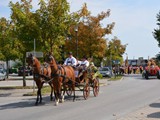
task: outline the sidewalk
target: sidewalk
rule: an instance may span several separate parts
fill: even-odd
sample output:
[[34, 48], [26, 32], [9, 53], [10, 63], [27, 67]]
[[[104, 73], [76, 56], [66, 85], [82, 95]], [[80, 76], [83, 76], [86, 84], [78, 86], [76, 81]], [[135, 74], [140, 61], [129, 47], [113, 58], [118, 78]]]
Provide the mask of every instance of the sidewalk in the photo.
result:
[[[20, 80], [14, 80], [16, 79], [13, 80], [9, 79], [11, 80], [0, 81], [0, 87], [8, 87], [19, 86], [23, 86], [23, 80], [21, 79], [22, 80], [18, 79]], [[107, 85], [107, 81], [109, 80], [106, 79], [103, 79], [99, 80], [101, 86], [106, 86]], [[26, 80], [26, 86], [33, 86], [34, 85], [34, 81], [32, 80]], [[47, 85], [49, 84], [45, 84], [43, 85]]]
[[130, 113], [127, 115], [121, 118], [115, 119], [118, 120], [160, 120], [160, 100], [159, 100], [155, 102], [150, 104], [145, 107], [131, 113]]
[[[23, 80], [6, 80], [4, 81], [0, 81], [0, 87], [8, 87], [19, 86], [23, 86]], [[33, 80], [26, 80], [26, 86], [33, 86], [33, 82], [34, 84]]]

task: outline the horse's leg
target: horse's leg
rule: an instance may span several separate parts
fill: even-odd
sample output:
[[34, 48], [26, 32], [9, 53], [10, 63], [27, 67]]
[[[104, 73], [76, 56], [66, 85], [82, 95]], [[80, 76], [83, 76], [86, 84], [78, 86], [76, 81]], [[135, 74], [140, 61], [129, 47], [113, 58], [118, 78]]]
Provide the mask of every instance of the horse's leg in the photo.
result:
[[59, 102], [59, 96], [58, 91], [54, 86], [54, 90], [55, 102], [55, 106], [58, 106]]
[[38, 103], [42, 103], [42, 99], [41, 90], [42, 87], [40, 87], [39, 89], [38, 87], [37, 96], [37, 97], [35, 105], [38, 105]]
[[59, 102], [63, 103], [62, 102], [62, 89], [59, 89], [58, 94]]
[[53, 99], [53, 87], [51, 87], [51, 89], [50, 100], [51, 102]]
[[53, 92], [55, 93], [55, 106], [58, 106], [59, 102], [59, 98], [58, 95], [59, 97], [58, 91]]
[[41, 88], [39, 91], [40, 100], [39, 103], [42, 103], [42, 99]]
[[35, 105], [38, 105], [39, 99], [39, 89], [38, 87], [37, 96], [37, 97]]
[[75, 94], [75, 84], [73, 82], [72, 89], [74, 95], [73, 96], [73, 102], [74, 102], [76, 97]]
[[50, 87], [51, 87], [50, 100], [51, 102], [53, 99], [53, 87], [51, 83], [49, 83]]
[[42, 97], [41, 90], [43, 86], [44, 82], [42, 82], [40, 86], [39, 93], [40, 99], [39, 103], [42, 103]]
[[40, 83], [36, 81], [36, 84], [38, 88], [37, 93], [37, 97], [35, 105], [38, 105], [39, 101], [39, 99], [41, 92], [41, 84]]
[[62, 104], [64, 101], [64, 97], [66, 90], [66, 86], [64, 84], [63, 89], [62, 102], [61, 100]]

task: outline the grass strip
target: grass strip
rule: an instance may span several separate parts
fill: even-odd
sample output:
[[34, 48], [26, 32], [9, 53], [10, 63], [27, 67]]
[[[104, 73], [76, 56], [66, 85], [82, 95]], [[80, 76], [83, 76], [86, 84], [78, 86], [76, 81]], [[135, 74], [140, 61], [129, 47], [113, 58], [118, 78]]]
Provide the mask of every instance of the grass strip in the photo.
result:
[[114, 76], [109, 79], [109, 81], [114, 81], [121, 80], [123, 76], [119, 75], [117, 76], [116, 77]]

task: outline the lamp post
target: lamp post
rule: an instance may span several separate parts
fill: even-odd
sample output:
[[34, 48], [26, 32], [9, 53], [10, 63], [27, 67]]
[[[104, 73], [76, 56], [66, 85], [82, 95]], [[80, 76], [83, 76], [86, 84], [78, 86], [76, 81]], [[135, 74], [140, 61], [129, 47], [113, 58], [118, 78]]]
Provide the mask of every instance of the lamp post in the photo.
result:
[[76, 58], [78, 58], [78, 26], [77, 24], [74, 28], [74, 30], [76, 33]]
[[128, 54], [126, 53], [125, 52], [126, 56], [126, 66], [128, 66]]

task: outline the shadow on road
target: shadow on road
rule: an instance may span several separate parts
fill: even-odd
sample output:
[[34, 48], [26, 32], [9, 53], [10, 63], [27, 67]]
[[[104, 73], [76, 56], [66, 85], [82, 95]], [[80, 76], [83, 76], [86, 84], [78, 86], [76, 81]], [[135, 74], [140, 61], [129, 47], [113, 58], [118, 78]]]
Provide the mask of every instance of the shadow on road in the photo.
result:
[[147, 79], [140, 77], [136, 77], [135, 79], [148, 81], [151, 80], [156, 80], [158, 79], [153, 77], [148, 79]]
[[160, 112], [157, 112], [147, 115], [147, 118], [160, 118]]
[[[36, 99], [36, 95], [35, 98], [26, 98], [22, 99], [22, 102], [15, 102], [2, 105], [0, 105], [0, 110], [11, 109], [21, 108], [34, 107], [38, 107], [35, 105]], [[54, 101], [55, 103], [54, 99], [56, 98], [53, 98], [53, 101], [50, 101], [50, 97], [48, 96], [45, 97], [44, 96], [41, 104], [38, 104], [38, 106], [47, 105], [47, 106], [49, 105], [54, 106]], [[73, 96], [65, 96], [65, 102], [61, 104], [63, 104], [67, 102], [73, 102]], [[75, 101], [75, 102], [78, 101], [83, 101], [84, 99], [82, 95], [77, 96], [79, 95], [77, 95]], [[95, 96], [90, 96], [89, 99], [93, 97]]]
[[[160, 118], [160, 112], [155, 112], [153, 113], [152, 113], [148, 115], [147, 114], [147, 118]], [[149, 105], [150, 107], [159, 108], [160, 108], [160, 103], [153, 103]]]
[[149, 105], [151, 107], [160, 108], [160, 103], [153, 103]]
[[[33, 101], [33, 98], [29, 99], [24, 100], [26, 101], [19, 102], [15, 102], [2, 105], [0, 105], [0, 110], [9, 109], [22, 108], [29, 107], [33, 107], [35, 105]], [[34, 98], [34, 100], [35, 100], [35, 99]]]

